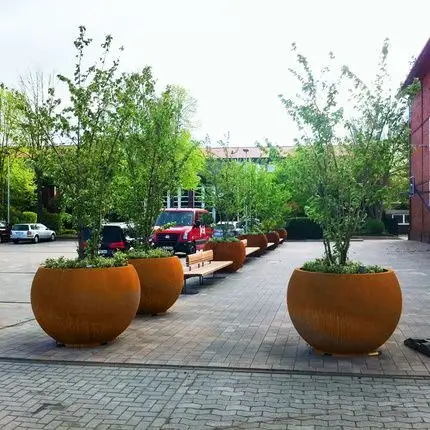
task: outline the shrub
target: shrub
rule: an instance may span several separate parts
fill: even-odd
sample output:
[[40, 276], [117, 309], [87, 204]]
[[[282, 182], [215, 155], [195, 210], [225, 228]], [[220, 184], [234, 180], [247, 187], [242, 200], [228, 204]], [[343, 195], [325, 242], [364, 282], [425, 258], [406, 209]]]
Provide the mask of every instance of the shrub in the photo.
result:
[[128, 251], [126, 255], [128, 259], [133, 259], [154, 258], [163, 258], [170, 257], [174, 254], [173, 253], [172, 251], [168, 251], [164, 249], [160, 248], [154, 248], [156, 249], [146, 250], [142, 250], [136, 249]]
[[20, 222], [25, 223], [37, 223], [37, 215], [35, 212], [27, 211], [23, 211], [20, 218]]
[[74, 228], [73, 224], [72, 215], [68, 213], [64, 212], [62, 212], [60, 213], [61, 223], [61, 228], [66, 229], [72, 229]]
[[374, 219], [371, 219], [367, 220], [364, 227], [364, 231], [366, 234], [375, 235], [380, 235], [384, 233], [385, 227], [384, 223], [382, 221]]
[[61, 230], [62, 226], [61, 214], [59, 213], [52, 213], [48, 212], [45, 208], [42, 211], [40, 222], [47, 226], [49, 228], [57, 232]]
[[303, 265], [302, 270], [313, 272], [329, 273], [342, 274], [353, 274], [376, 273], [381, 273], [386, 271], [385, 269], [379, 266], [366, 266], [358, 262], [354, 262], [348, 261], [343, 265], [335, 265], [331, 264], [325, 259], [315, 259], [307, 262]]
[[216, 243], [233, 242], [239, 242], [240, 240], [238, 238], [234, 237], [216, 238], [215, 239], [214, 237], [209, 240], [210, 243]]
[[298, 240], [309, 239], [321, 239], [323, 236], [321, 227], [315, 222], [306, 217], [298, 217], [290, 219], [287, 225], [288, 239]]
[[16, 224], [20, 222], [21, 222], [22, 216], [22, 212], [15, 208], [16, 207], [11, 206], [10, 209], [10, 220], [12, 224]]
[[72, 235], [76, 236], [77, 235], [77, 231], [74, 229], [63, 229], [58, 232], [59, 235]]
[[47, 268], [56, 269], [67, 269], [90, 268], [101, 268], [118, 267], [127, 266], [128, 262], [126, 254], [118, 252], [116, 252], [113, 257], [109, 258], [101, 257], [101, 256], [91, 259], [87, 258], [81, 259], [66, 259], [65, 257], [53, 258], [47, 259], [43, 265], [43, 267]]
[[385, 229], [389, 234], [396, 235], [396, 236], [399, 235], [399, 226], [397, 220], [393, 218], [388, 217], [384, 217], [382, 221], [384, 225]]

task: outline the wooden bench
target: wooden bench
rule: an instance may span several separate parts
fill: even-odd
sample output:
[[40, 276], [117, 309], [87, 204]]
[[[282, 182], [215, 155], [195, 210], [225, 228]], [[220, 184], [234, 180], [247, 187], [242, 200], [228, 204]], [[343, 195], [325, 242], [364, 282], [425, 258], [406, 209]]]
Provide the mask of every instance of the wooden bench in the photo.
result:
[[258, 247], [248, 247], [247, 244], [247, 239], [243, 239], [240, 241], [244, 244], [245, 248], [245, 255], [248, 256], [260, 250], [260, 248]]
[[267, 245], [267, 249], [268, 249], [274, 246], [276, 244], [272, 242], [269, 242]]
[[212, 274], [234, 263], [231, 261], [213, 261], [213, 253], [212, 249], [207, 251], [200, 251], [194, 254], [188, 255], [186, 259], [186, 266], [184, 269], [184, 276], [185, 282], [188, 278], [195, 277], [200, 277], [200, 284], [202, 284], [204, 276]]

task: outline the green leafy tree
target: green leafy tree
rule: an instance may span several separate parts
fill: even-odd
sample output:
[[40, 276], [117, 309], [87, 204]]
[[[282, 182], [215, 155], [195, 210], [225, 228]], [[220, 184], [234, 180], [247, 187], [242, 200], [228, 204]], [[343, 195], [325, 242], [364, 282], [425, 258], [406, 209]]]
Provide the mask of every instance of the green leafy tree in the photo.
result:
[[19, 106], [22, 100], [21, 95], [17, 92], [8, 88], [0, 83], [0, 192], [1, 197], [0, 202], [1, 218], [7, 218], [7, 180], [8, 172], [7, 165], [9, 157], [13, 156], [17, 152], [20, 131], [19, 126]]
[[[207, 159], [206, 166], [203, 176], [206, 192], [205, 197], [205, 201], [208, 206], [216, 209], [217, 221], [232, 221], [238, 218], [244, 211], [244, 196], [243, 191], [244, 169], [243, 163], [240, 163], [230, 157], [228, 143], [220, 140], [218, 143], [223, 149], [225, 156], [224, 158], [217, 157], [211, 150], [210, 146], [207, 141], [206, 154]], [[228, 230], [223, 230], [223, 236], [226, 236]], [[222, 225], [227, 227], [227, 223]]]
[[148, 247], [155, 221], [163, 205], [163, 200], [168, 192], [174, 192], [180, 185], [189, 189], [197, 187], [199, 180], [198, 172], [203, 168], [204, 159], [198, 143], [191, 140], [190, 132], [186, 128], [186, 113], [183, 102], [186, 98], [183, 92], [178, 92], [177, 88], [168, 87], [160, 96], [155, 93], [153, 80], [150, 69], [146, 68], [142, 73], [130, 75], [127, 79], [127, 86], [133, 95], [131, 115], [131, 121], [122, 147], [124, 160], [121, 172], [118, 176], [117, 184], [121, 186], [121, 198], [116, 200], [119, 213], [126, 214], [133, 221], [134, 227], [143, 247]]
[[[55, 157], [50, 158], [56, 181], [63, 195], [67, 206], [71, 208], [73, 218], [81, 233], [85, 227], [91, 228], [91, 238], [86, 249], [86, 256], [92, 259], [97, 258], [103, 219], [110, 209], [112, 201], [113, 183], [120, 161], [121, 153], [120, 149], [129, 120], [131, 102], [123, 76], [117, 76], [119, 60], [115, 60], [109, 65], [108, 60], [112, 43], [112, 36], [107, 36], [101, 45], [102, 53], [98, 61], [88, 67], [84, 66], [85, 54], [92, 41], [86, 34], [86, 27], [80, 26], [78, 38], [74, 41], [77, 61], [72, 79], [63, 75], [58, 75], [58, 79], [67, 86], [70, 101], [62, 106], [51, 88], [47, 106], [49, 112], [58, 112], [54, 118], [54, 133], [50, 136], [52, 149]], [[84, 258], [84, 253], [80, 251], [80, 257]]]

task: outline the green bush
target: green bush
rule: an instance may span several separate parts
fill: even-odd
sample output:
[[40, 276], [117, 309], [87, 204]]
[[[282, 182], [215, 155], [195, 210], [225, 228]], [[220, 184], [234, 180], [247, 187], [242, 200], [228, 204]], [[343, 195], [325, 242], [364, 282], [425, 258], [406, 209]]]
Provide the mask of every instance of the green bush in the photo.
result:
[[315, 259], [307, 262], [303, 265], [302, 270], [313, 272], [329, 273], [344, 274], [353, 274], [376, 273], [380, 273], [385, 271], [385, 269], [379, 266], [366, 266], [358, 262], [347, 261], [345, 265], [330, 265], [327, 260], [323, 259]]
[[58, 235], [75, 235], [75, 236], [77, 235], [77, 231], [74, 229], [63, 229], [59, 231], [58, 230]]
[[173, 253], [172, 251], [168, 251], [164, 249], [160, 248], [157, 248], [149, 250], [144, 250], [134, 249], [127, 252], [127, 258], [132, 259], [154, 258], [161, 258], [170, 257], [174, 254]]
[[322, 239], [323, 236], [321, 227], [318, 224], [306, 217], [297, 217], [289, 219], [287, 226], [288, 235], [288, 239], [298, 240], [309, 239]]
[[61, 212], [60, 214], [61, 222], [61, 227], [64, 229], [72, 229], [74, 228], [73, 224], [72, 215], [68, 213], [65, 212]]
[[34, 212], [28, 211], [24, 211], [21, 216], [20, 218], [20, 222], [25, 223], [37, 223], [37, 214]]
[[49, 228], [57, 232], [61, 230], [62, 226], [61, 214], [59, 213], [52, 213], [48, 212], [45, 208], [42, 211], [40, 222], [45, 225]]
[[16, 207], [11, 206], [10, 209], [10, 219], [12, 224], [16, 224], [20, 222], [21, 222], [22, 216], [22, 212], [15, 208]]
[[86, 258], [79, 260], [78, 258], [74, 259], [66, 259], [65, 257], [53, 258], [47, 259], [43, 265], [43, 267], [47, 268], [56, 269], [67, 269], [90, 268], [101, 268], [118, 267], [127, 266], [128, 262], [127, 256], [123, 253], [117, 251], [112, 258], [98, 257], [91, 259]]
[[373, 235], [380, 235], [384, 233], [385, 227], [384, 223], [380, 220], [372, 219], [368, 219], [370, 220], [367, 220], [363, 229], [366, 234]]
[[210, 239], [209, 242], [214, 243], [235, 242], [239, 242], [240, 241], [239, 239], [235, 237], [217, 238], [214, 237]]

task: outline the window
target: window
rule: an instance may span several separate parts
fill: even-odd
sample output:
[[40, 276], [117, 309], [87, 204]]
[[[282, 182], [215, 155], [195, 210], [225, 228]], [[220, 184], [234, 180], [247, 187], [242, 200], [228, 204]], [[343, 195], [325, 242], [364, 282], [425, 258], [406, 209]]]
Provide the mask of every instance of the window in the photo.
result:
[[191, 226], [193, 223], [193, 213], [190, 211], [167, 211], [161, 213], [158, 217], [156, 221], [155, 225], [162, 226], [168, 224], [173, 223], [177, 226]]
[[12, 230], [19, 231], [27, 231], [29, 230], [29, 226], [26, 224], [18, 224], [13, 226]]

